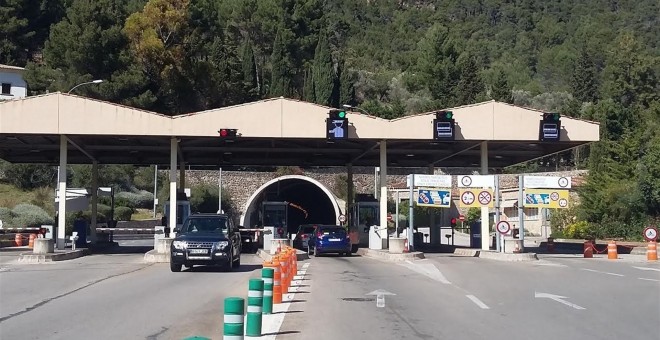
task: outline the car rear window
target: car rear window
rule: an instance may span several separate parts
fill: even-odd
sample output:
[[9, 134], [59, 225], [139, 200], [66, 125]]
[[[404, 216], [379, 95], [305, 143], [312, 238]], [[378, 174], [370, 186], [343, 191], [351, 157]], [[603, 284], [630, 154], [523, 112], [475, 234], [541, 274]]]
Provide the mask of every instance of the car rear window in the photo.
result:
[[324, 227], [319, 230], [324, 234], [334, 233], [337, 234], [345, 234], [345, 229], [341, 227]]

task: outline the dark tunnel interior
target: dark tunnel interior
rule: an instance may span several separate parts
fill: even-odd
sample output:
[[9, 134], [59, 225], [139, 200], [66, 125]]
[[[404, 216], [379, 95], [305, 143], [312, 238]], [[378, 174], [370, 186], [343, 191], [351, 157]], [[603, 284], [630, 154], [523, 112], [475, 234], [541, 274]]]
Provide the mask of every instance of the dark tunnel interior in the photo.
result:
[[272, 184], [262, 191], [260, 195], [255, 207], [261, 207], [262, 201], [286, 201], [294, 204], [302, 208], [302, 210], [290, 205], [288, 207], [288, 222], [287, 232], [292, 233], [297, 232], [298, 226], [302, 224], [336, 224], [336, 218], [333, 204], [323, 190], [313, 183], [299, 179], [285, 179]]

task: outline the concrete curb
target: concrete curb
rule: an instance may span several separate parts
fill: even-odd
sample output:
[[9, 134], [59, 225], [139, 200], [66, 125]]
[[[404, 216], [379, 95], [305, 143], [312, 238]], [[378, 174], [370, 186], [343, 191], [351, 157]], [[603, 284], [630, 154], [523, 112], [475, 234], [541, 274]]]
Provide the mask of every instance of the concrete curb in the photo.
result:
[[538, 260], [537, 253], [500, 253], [493, 251], [489, 251], [479, 250], [479, 257], [482, 258], [497, 260], [504, 261], [515, 262], [530, 261], [534, 261]]
[[362, 256], [375, 258], [385, 260], [392, 262], [399, 262], [412, 261], [422, 259], [426, 258], [425, 257], [423, 252], [417, 252], [398, 254], [389, 253], [387, 250], [374, 250], [366, 248], [358, 248], [357, 254]]
[[88, 249], [80, 249], [76, 250], [60, 253], [39, 254], [27, 253], [20, 253], [18, 261], [22, 263], [40, 263], [69, 260], [77, 258], [88, 255], [91, 253]]
[[145, 262], [154, 263], [169, 263], [170, 261], [170, 257], [169, 253], [159, 253], [154, 250], [151, 250], [144, 254], [144, 260]]
[[460, 248], [456, 248], [453, 254], [459, 256], [478, 257], [479, 257], [480, 253], [480, 250], [478, 249], [472, 249]]
[[[260, 248], [260, 249], [257, 250], [256, 255], [265, 261], [272, 261], [272, 259], [273, 255], [272, 255], [268, 252], [267, 252]], [[303, 251], [296, 249], [296, 256], [298, 261], [306, 260], [310, 258], [308, 253], [305, 251]]]

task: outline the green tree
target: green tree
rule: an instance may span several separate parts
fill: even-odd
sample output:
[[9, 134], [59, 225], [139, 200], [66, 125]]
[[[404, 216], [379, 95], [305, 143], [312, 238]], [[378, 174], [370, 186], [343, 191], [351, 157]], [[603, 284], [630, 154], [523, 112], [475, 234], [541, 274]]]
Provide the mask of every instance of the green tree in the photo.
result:
[[456, 88], [456, 104], [460, 105], [471, 104], [475, 103], [478, 97], [483, 93], [484, 87], [483, 83], [479, 74], [479, 69], [476, 62], [472, 56], [467, 56], [460, 65], [461, 72], [460, 79]]
[[269, 92], [272, 97], [281, 96], [289, 97], [291, 93], [291, 62], [288, 50], [288, 45], [284, 38], [285, 32], [284, 28], [280, 27], [278, 30], [273, 47], [273, 51], [271, 57], [272, 72], [271, 73], [271, 80]]
[[492, 86], [491, 95], [492, 99], [501, 102], [509, 103], [513, 103], [512, 89], [509, 85], [507, 77], [505, 73], [501, 69], [497, 73], [495, 80]]
[[308, 66], [305, 70], [305, 79], [303, 87], [303, 99], [308, 102], [315, 102], [314, 81], [312, 68]]
[[253, 49], [250, 40], [248, 39], [243, 46], [242, 57], [243, 82], [246, 89], [246, 93], [247, 99], [255, 99], [259, 97], [260, 91], [257, 74], [257, 68]]
[[341, 59], [338, 67], [339, 77], [338, 75], [339, 101], [340, 105], [346, 104], [351, 105], [356, 105], [355, 95], [356, 97], [354, 84], [355, 82], [355, 75], [353, 71], [348, 68], [344, 59]]
[[450, 107], [456, 102], [454, 93], [455, 88], [459, 80], [459, 73], [456, 64], [459, 55], [454, 40], [450, 37], [448, 28], [438, 24], [434, 24], [422, 39], [419, 44], [419, 54], [418, 65], [429, 90], [434, 99], [438, 100], [441, 107]]
[[322, 32], [319, 37], [315, 52], [313, 65], [315, 102], [322, 105], [329, 106], [336, 106], [337, 100], [333, 96], [335, 89], [336, 76], [329, 44], [326, 32]]
[[580, 52], [577, 61], [576, 61], [572, 77], [571, 85], [573, 96], [581, 102], [594, 102], [598, 99], [598, 94], [597, 71], [593, 56], [586, 48], [580, 49]]

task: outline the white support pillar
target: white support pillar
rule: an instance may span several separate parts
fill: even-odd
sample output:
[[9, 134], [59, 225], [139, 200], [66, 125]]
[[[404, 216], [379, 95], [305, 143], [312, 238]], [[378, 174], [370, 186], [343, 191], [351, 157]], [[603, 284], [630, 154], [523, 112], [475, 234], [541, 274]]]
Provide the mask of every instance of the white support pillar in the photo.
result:
[[[352, 216], [352, 211], [354, 203], [353, 197], [354, 193], [353, 186], [354, 186], [353, 181], [353, 168], [351, 163], [346, 164], [347, 176], [347, 195], [346, 210], [344, 213], [346, 220], [345, 225], [349, 226], [349, 230], [353, 222], [352, 220], [353, 214]], [[356, 231], [360, 228], [355, 227]]]
[[92, 167], [92, 177], [91, 188], [92, 192], [91, 213], [90, 239], [92, 244], [96, 244], [97, 240], [96, 230], [97, 224], [97, 215], [98, 193], [98, 162], [93, 160]]
[[[430, 244], [441, 244], [440, 239], [441, 240], [440, 236], [441, 232], [440, 227], [436, 221], [436, 211], [441, 209], [429, 209], [429, 228]], [[430, 175], [434, 175], [435, 171], [434, 165], [430, 165], [428, 170]]]
[[389, 234], [387, 230], [387, 200], [388, 196], [387, 189], [387, 149], [386, 140], [382, 140], [380, 144], [380, 178], [379, 211], [379, 215], [380, 225], [382, 229], [380, 233], [382, 239], [389, 239]]
[[58, 200], [57, 241], [56, 239], [57, 249], [61, 250], [65, 249], [66, 239], [65, 229], [66, 225], [66, 187], [67, 169], [66, 171], [67, 163], [67, 150], [68, 140], [65, 135], [60, 135], [60, 163], [58, 173]]
[[171, 238], [175, 237], [174, 231], [177, 225], [177, 172], [176, 174], [177, 166], [177, 146], [178, 142], [176, 137], [172, 137], [171, 140], [170, 163], [169, 179], [170, 183], [169, 188], [170, 202], [169, 207], [170, 215], [167, 222], [170, 229], [169, 237]]
[[[489, 207], [481, 207], [481, 236], [482, 250], [489, 250], [490, 246], [490, 230]], [[481, 143], [481, 175], [488, 175], [488, 145], [486, 141]]]

